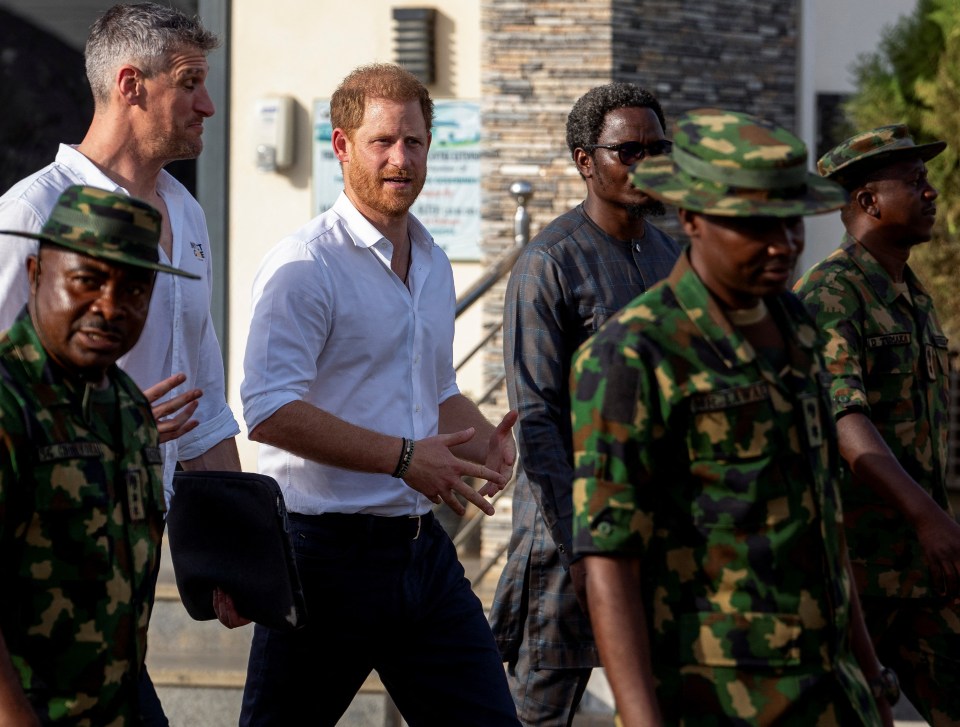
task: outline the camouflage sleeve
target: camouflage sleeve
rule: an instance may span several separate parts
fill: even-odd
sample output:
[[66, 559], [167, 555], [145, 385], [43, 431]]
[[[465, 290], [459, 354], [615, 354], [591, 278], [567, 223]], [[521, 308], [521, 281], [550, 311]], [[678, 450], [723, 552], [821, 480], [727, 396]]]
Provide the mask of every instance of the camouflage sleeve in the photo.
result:
[[869, 409], [862, 368], [863, 334], [863, 305], [853, 284], [832, 276], [829, 280], [813, 275], [803, 280], [796, 291], [827, 341], [823, 352], [827, 370], [831, 376], [830, 395], [835, 419], [854, 411], [862, 411], [869, 414]]
[[649, 414], [652, 386], [640, 356], [608, 334], [611, 330], [605, 329], [599, 335], [587, 341], [574, 358], [571, 376], [571, 394], [574, 461], [574, 552], [576, 557], [593, 553], [641, 555], [653, 530], [651, 510], [642, 506], [653, 470], [650, 460], [655, 427]]
[[[23, 435], [22, 416], [17, 401], [0, 381], [0, 544], [5, 544], [11, 536], [9, 521], [13, 496], [16, 491], [18, 459], [23, 444], [18, 445]], [[6, 554], [0, 552], [0, 565]]]

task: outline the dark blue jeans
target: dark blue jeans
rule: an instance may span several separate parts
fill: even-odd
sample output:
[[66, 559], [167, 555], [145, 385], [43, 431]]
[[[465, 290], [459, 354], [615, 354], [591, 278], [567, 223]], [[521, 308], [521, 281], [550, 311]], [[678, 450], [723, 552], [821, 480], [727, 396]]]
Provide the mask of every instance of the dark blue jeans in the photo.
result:
[[432, 515], [423, 516], [418, 536], [414, 520], [356, 515], [291, 516], [291, 531], [307, 606], [307, 627], [296, 632], [278, 632], [257, 625], [254, 632], [240, 722], [241, 727], [309, 725], [335, 725], [374, 668], [410, 727], [462, 725], [480, 727], [519, 726], [500, 657], [480, 603], [465, 577], [453, 544]]

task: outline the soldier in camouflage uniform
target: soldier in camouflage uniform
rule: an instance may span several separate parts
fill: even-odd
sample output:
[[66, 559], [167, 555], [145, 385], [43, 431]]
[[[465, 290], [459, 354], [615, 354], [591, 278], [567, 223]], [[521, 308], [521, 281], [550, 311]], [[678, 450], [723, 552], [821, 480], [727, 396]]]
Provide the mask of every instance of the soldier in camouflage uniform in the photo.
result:
[[944, 142], [916, 145], [904, 125], [892, 125], [857, 134], [823, 156], [817, 165], [821, 174], [844, 185], [851, 196], [841, 215], [847, 231], [839, 249], [809, 271], [796, 288], [828, 340], [825, 356], [830, 378], [830, 405], [837, 424], [841, 452], [848, 466], [841, 490], [850, 555], [867, 625], [881, 660], [899, 673], [905, 693], [932, 725], [960, 724], [960, 610], [956, 605], [960, 590], [960, 528], [953, 518], [947, 498], [948, 380], [947, 344], [930, 297], [907, 264], [911, 247], [929, 240], [935, 219], [937, 190], [928, 182], [924, 163], [944, 150]]
[[859, 611], [843, 539], [836, 477], [840, 466], [828, 410], [819, 335], [799, 302], [785, 290], [803, 243], [803, 216], [836, 209], [844, 203], [843, 189], [806, 172], [806, 146], [786, 130], [747, 114], [699, 109], [678, 120], [672, 158], [651, 159], [634, 168], [633, 184], [649, 195], [680, 207], [680, 221], [691, 242], [667, 280], [630, 303], [579, 350], [573, 365], [572, 406], [575, 459], [575, 554], [585, 559], [591, 619], [623, 725], [871, 725], [892, 723], [889, 704], [871, 696], [870, 681], [881, 674]]
[[40, 234], [9, 232], [40, 239], [40, 251], [29, 259], [30, 299], [26, 310], [0, 338], [0, 589], [0, 723], [21, 726], [60, 724], [95, 727], [140, 725], [137, 694], [138, 675], [145, 657], [147, 628], [153, 600], [152, 575], [157, 560], [164, 508], [158, 433], [147, 399], [114, 362], [135, 343], [143, 328], [157, 271], [187, 275], [157, 262], [161, 214], [141, 201], [101, 190], [74, 186], [63, 192]]

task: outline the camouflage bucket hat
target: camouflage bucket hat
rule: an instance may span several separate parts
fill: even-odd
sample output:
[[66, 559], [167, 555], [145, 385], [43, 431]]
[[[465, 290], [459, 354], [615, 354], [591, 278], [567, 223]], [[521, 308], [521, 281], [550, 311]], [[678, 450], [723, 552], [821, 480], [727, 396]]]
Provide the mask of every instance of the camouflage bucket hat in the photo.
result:
[[161, 232], [161, 215], [156, 209], [139, 199], [96, 188], [75, 185], [67, 188], [59, 197], [40, 233], [4, 231], [0, 233], [31, 238], [66, 248], [95, 258], [195, 279], [200, 277], [185, 271], [159, 263], [158, 245]]
[[829, 151], [820, 158], [817, 164], [818, 172], [824, 177], [832, 179], [840, 179], [855, 166], [859, 170], [868, 164], [874, 168], [895, 162], [902, 158], [918, 157], [924, 161], [928, 161], [941, 153], [946, 148], [946, 142], [940, 141], [924, 144], [916, 145], [906, 125], [898, 124], [880, 127], [854, 135]]
[[840, 186], [807, 171], [807, 150], [805, 144], [789, 131], [769, 121], [744, 113], [712, 109], [698, 109], [685, 114], [676, 121], [672, 154], [644, 159], [632, 168], [632, 184], [655, 199], [685, 209], [712, 215], [738, 217], [757, 216], [787, 217], [823, 213], [840, 208], [846, 201], [846, 194]]

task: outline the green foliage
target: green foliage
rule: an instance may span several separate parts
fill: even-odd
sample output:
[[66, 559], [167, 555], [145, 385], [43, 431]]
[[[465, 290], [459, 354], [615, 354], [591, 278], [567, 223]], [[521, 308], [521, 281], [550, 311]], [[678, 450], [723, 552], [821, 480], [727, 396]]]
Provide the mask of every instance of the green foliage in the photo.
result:
[[860, 57], [854, 69], [858, 90], [846, 106], [846, 111], [857, 130], [898, 122], [906, 123], [919, 143], [943, 138], [948, 145], [944, 152], [928, 164], [931, 181], [939, 190], [937, 223], [932, 241], [915, 249], [911, 255], [911, 265], [930, 290], [952, 347], [960, 346], [960, 293], [956, 281], [960, 268], [960, 113], [960, 3], [956, 0], [919, 0], [914, 13], [902, 19], [886, 31], [877, 51]]

